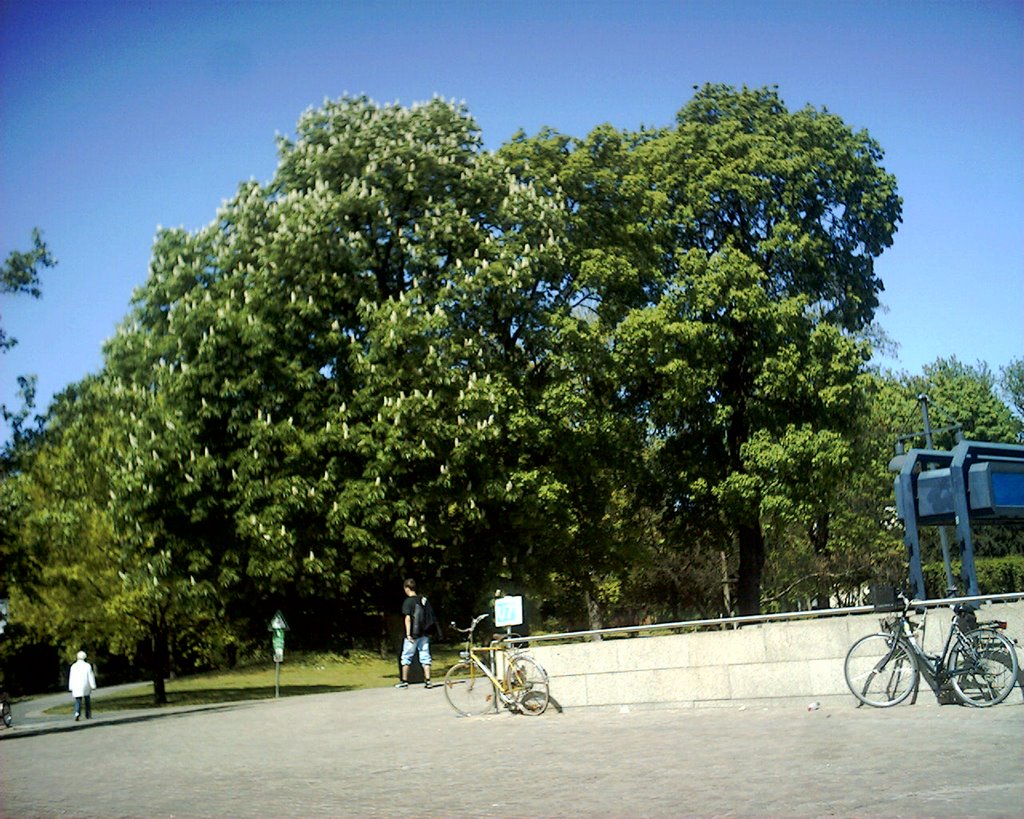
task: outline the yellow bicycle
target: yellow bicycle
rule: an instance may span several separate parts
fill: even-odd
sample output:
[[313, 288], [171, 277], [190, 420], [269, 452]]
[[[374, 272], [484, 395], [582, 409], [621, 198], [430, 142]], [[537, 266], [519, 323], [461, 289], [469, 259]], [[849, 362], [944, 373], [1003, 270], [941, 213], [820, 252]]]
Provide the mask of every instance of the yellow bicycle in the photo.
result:
[[544, 713], [549, 703], [549, 678], [542, 666], [523, 649], [515, 647], [505, 638], [496, 639], [487, 647], [473, 645], [473, 633], [477, 625], [489, 615], [483, 614], [474, 618], [469, 627], [462, 629], [451, 623], [453, 629], [467, 635], [466, 649], [460, 652], [461, 660], [446, 673], [444, 684], [445, 695], [451, 707], [464, 716], [480, 715], [495, 711], [499, 703], [513, 712], [534, 716]]

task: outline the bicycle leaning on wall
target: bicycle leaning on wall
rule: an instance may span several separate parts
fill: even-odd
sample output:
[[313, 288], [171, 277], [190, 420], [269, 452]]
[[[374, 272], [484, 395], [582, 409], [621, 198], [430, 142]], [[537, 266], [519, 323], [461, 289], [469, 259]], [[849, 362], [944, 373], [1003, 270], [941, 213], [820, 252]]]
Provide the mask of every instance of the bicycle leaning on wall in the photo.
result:
[[549, 678], [543, 667], [522, 648], [518, 648], [503, 638], [494, 640], [489, 646], [473, 645], [473, 633], [476, 627], [489, 614], [481, 614], [474, 619], [468, 628], [462, 629], [451, 623], [452, 629], [467, 635], [466, 648], [460, 652], [461, 661], [452, 667], [445, 676], [444, 691], [449, 704], [462, 716], [479, 715], [494, 711], [499, 703], [514, 712], [529, 715], [541, 715], [549, 704]]
[[[970, 606], [958, 605], [953, 606], [954, 615], [941, 655], [927, 655], [922, 646], [924, 622], [915, 622], [910, 616], [911, 601], [902, 593], [898, 593], [902, 611], [882, 620], [882, 632], [863, 637], [853, 644], [845, 658], [844, 673], [848, 688], [861, 703], [876, 707], [889, 707], [904, 702], [917, 688], [922, 669], [934, 679], [936, 692], [948, 681], [958, 699], [968, 706], [985, 707], [1000, 703], [1007, 697], [1018, 679], [1019, 663], [1013, 643], [999, 632], [1008, 625], [1001, 621], [978, 623]], [[925, 608], [916, 608], [915, 614], [926, 614]]]

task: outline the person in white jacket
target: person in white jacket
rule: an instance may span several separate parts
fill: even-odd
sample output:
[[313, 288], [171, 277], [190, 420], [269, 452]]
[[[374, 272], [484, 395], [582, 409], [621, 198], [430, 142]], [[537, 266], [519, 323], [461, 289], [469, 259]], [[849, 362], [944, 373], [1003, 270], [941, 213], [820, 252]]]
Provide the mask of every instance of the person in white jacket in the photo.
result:
[[97, 688], [95, 677], [91, 664], [86, 661], [86, 652], [80, 650], [77, 654], [77, 661], [70, 666], [68, 687], [75, 701], [74, 712], [75, 722], [80, 720], [83, 700], [85, 704], [85, 713], [86, 719], [91, 719], [91, 692]]

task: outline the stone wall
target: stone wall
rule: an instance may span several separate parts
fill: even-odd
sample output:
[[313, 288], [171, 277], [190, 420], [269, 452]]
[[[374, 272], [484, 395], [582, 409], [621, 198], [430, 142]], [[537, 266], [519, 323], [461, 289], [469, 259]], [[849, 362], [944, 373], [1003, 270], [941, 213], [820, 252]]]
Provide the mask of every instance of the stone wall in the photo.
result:
[[[530, 649], [551, 676], [551, 696], [557, 707], [711, 707], [715, 706], [824, 703], [856, 705], [856, 701], [847, 688], [843, 673], [844, 656], [856, 639], [879, 630], [880, 613], [872, 613], [749, 625], [735, 629], [590, 640], [563, 644], [535, 643]], [[988, 605], [979, 610], [979, 620], [1004, 619], [1010, 624], [1005, 634], [1019, 646], [1024, 639], [1024, 601]], [[926, 652], [939, 654], [948, 631], [951, 609], [929, 609], [926, 619], [924, 643]], [[938, 700], [923, 678], [916, 701], [920, 705], [936, 705]], [[1019, 686], [1005, 702], [1021, 704], [1022, 697]]]

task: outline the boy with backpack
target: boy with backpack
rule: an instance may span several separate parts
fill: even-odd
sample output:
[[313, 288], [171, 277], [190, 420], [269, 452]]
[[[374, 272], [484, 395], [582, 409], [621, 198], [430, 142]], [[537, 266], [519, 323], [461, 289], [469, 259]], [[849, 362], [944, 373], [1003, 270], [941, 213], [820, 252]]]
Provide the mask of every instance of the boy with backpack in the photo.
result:
[[425, 679], [425, 688], [431, 689], [431, 670], [430, 637], [437, 630], [437, 623], [431, 605], [425, 596], [417, 596], [415, 580], [411, 578], [404, 580], [403, 587], [406, 597], [403, 602], [401, 610], [404, 627], [404, 637], [401, 655], [401, 681], [394, 687], [399, 688], [408, 688], [408, 673], [414, 654], [418, 653]]

